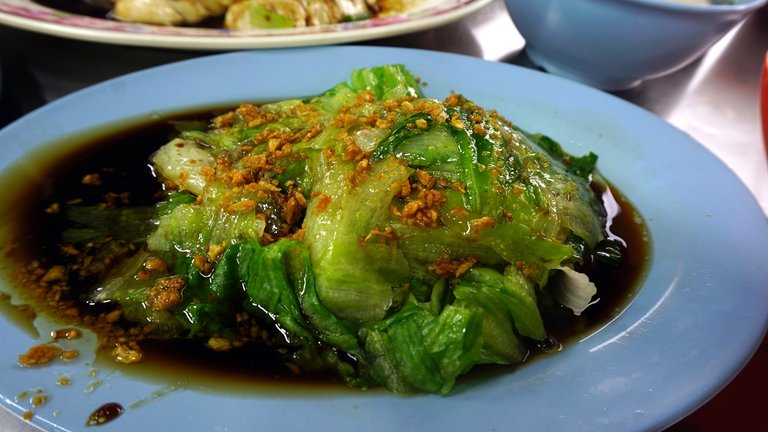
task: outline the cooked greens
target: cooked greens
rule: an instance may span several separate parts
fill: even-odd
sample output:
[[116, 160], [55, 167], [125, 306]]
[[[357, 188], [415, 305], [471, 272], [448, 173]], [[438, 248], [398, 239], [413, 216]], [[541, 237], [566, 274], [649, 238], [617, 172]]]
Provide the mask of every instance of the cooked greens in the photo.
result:
[[[391, 65], [353, 71], [350, 79], [315, 97], [257, 105], [245, 104], [204, 124], [185, 123], [179, 135], [152, 155], [154, 169], [167, 191], [161, 203], [149, 211], [152, 224], [133, 223], [129, 240], [141, 246], [135, 255], [111, 270], [89, 299], [93, 302], [118, 304], [125, 320], [156, 325], [155, 337], [199, 338], [213, 349], [224, 350], [255, 342], [272, 344], [290, 366], [303, 371], [332, 370], [354, 387], [384, 386], [394, 392], [450, 393], [458, 377], [479, 364], [518, 364], [526, 358], [530, 346], [548, 337], [540, 308], [565, 306], [580, 314], [596, 294], [594, 285], [579, 271], [586, 263], [611, 261], [621, 258], [603, 232], [605, 213], [589, 185], [597, 156], [572, 157], [549, 137], [527, 133], [498, 115], [455, 93], [440, 101], [424, 97], [416, 78], [402, 66]], [[87, 208], [75, 213], [82, 228], [70, 236], [90, 241], [105, 230], [119, 232], [125, 216], [96, 217], [99, 230], [88, 228]], [[260, 331], [243, 332], [243, 322], [257, 322]], [[139, 228], [146, 237], [136, 240]]]

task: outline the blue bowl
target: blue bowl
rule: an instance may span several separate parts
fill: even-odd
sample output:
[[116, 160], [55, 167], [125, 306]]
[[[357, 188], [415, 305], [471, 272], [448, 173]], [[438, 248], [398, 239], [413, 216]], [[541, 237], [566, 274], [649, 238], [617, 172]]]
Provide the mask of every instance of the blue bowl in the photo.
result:
[[526, 41], [526, 52], [532, 61], [549, 72], [607, 90], [619, 90], [635, 87], [644, 80], [661, 76], [679, 69], [695, 60], [751, 13], [765, 4], [767, 0], [735, 0], [726, 5], [705, 4], [701, 5], [686, 3], [679, 0], [505, 0], [511, 17]]

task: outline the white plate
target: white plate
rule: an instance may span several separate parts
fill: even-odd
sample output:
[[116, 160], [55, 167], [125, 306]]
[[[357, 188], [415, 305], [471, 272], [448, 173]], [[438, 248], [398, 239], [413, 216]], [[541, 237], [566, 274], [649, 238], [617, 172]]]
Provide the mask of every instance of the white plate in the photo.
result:
[[48, 8], [30, 0], [0, 0], [0, 23], [19, 28], [47, 34], [88, 41], [117, 44], [196, 50], [269, 48], [321, 45], [352, 42], [399, 35], [428, 29], [447, 24], [469, 15], [490, 4], [494, 0], [423, 0], [412, 10], [402, 14], [387, 17], [323, 26], [295, 29], [260, 31], [232, 31], [228, 30], [190, 27], [172, 27], [127, 23], [106, 19], [77, 15]]
[[[63, 137], [208, 107], [230, 106], [242, 101], [265, 101], [314, 95], [347, 78], [353, 68], [401, 62], [426, 81], [426, 95], [441, 98], [456, 90], [488, 109], [493, 108], [525, 129], [547, 133], [573, 153], [597, 152], [601, 172], [626, 194], [644, 216], [652, 239], [651, 263], [646, 279], [632, 303], [616, 319], [559, 353], [535, 361], [513, 372], [460, 381], [454, 393], [446, 397], [429, 395], [402, 397], [378, 391], [339, 391], [279, 392], [258, 387], [226, 392], [133, 377], [101, 366], [94, 377], [87, 348], [78, 361], [25, 370], [16, 365], [17, 356], [39, 341], [0, 316], [0, 401], [17, 415], [30, 408], [28, 399], [15, 397], [25, 390], [43, 388], [51, 399], [36, 411], [32, 423], [56, 431], [81, 430], [91, 410], [106, 402], [119, 402], [128, 409], [122, 416], [97, 431], [247, 431], [263, 429], [278, 431], [452, 431], [456, 430], [639, 431], [662, 429], [693, 411], [726, 385], [747, 362], [765, 333], [768, 316], [768, 221], [752, 195], [728, 168], [687, 135], [652, 114], [613, 96], [557, 77], [514, 66], [450, 54], [416, 50], [348, 46], [305, 49], [252, 51], [200, 58], [127, 75], [64, 97], [18, 120], [0, 132], [3, 149], [0, 172], [22, 162], [34, 174], [34, 160], [27, 157], [30, 152], [56, 143]], [[67, 388], [54, 385], [60, 373], [74, 378]]]

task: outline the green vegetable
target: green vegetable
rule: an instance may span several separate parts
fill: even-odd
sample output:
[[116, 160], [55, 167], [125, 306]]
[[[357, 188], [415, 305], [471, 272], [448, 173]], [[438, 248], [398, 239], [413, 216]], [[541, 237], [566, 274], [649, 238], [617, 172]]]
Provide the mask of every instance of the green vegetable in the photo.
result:
[[[235, 344], [264, 342], [276, 349], [288, 364], [303, 371], [333, 370], [350, 385], [362, 387], [381, 385], [395, 392], [449, 393], [460, 376], [479, 364], [518, 364], [526, 359], [529, 348], [548, 336], [540, 308], [554, 298], [578, 314], [590, 303], [595, 287], [577, 270], [594, 256], [599, 263], [619, 263], [624, 249], [604, 236], [604, 212], [589, 185], [597, 156], [571, 157], [550, 137], [530, 134], [459, 95], [451, 95], [443, 102], [423, 97], [417, 79], [401, 65], [390, 65], [354, 71], [350, 79], [313, 98], [243, 106], [213, 120], [207, 128], [185, 127], [181, 143], [195, 146], [179, 153], [179, 141], [172, 141], [154, 156], [165, 165], [163, 182], [182, 190], [170, 195], [152, 214], [156, 225], [140, 255], [117, 270], [93, 296], [94, 301], [120, 303], [128, 320], [159, 323], [165, 337], [222, 338]], [[184, 281], [182, 296], [158, 307], [157, 291], [167, 277]], [[168, 270], [141, 280], [135, 277], [152, 255], [168, 263]], [[196, 168], [188, 155], [202, 151], [215, 163]], [[258, 331], [242, 328], [247, 320], [258, 322]], [[269, 333], [268, 339], [241, 335]], [[174, 157], [185, 167], [175, 170]], [[196, 183], [184, 188], [191, 176]]]
[[262, 6], [257, 4], [251, 5], [250, 14], [251, 27], [255, 28], [274, 29], [281, 28], [290, 28], [294, 25], [293, 20], [287, 17]]

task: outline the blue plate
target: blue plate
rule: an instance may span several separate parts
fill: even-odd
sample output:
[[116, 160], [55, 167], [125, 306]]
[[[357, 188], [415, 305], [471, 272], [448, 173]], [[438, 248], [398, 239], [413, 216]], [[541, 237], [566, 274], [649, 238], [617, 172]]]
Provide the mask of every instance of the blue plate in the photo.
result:
[[[456, 90], [487, 108], [494, 108], [528, 130], [546, 132], [575, 154], [593, 151], [600, 155], [599, 170], [630, 198], [646, 219], [653, 245], [650, 267], [642, 287], [633, 302], [614, 320], [556, 355], [537, 360], [511, 373], [462, 381], [452, 396], [396, 396], [379, 391], [279, 391], [257, 388], [227, 392], [144, 380], [94, 364], [88, 350], [74, 363], [26, 370], [16, 366], [17, 356], [47, 337], [36, 338], [10, 321], [0, 321], [0, 393], [4, 404], [19, 415], [30, 406], [24, 391], [42, 391], [51, 398], [36, 410], [32, 423], [53, 430], [81, 430], [89, 414], [104, 402], [120, 402], [127, 410], [121, 417], [100, 427], [99, 431], [176, 430], [191, 431], [292, 430], [379, 431], [469, 430], [563, 430], [623, 431], [659, 429], [675, 422], [707, 401], [743, 367], [764, 335], [768, 318], [768, 222], [752, 196], [728, 169], [690, 137], [651, 114], [617, 98], [553, 76], [521, 68], [450, 54], [414, 50], [349, 46], [225, 54], [164, 66], [110, 80], [56, 101], [11, 124], [0, 133], [3, 148], [2, 171], [22, 161], [32, 151], [85, 131], [141, 121], [193, 109], [313, 95], [345, 79], [353, 68], [401, 62], [424, 79], [428, 96], [441, 98]], [[62, 387], [55, 384], [59, 375], [71, 376], [72, 384]]]

